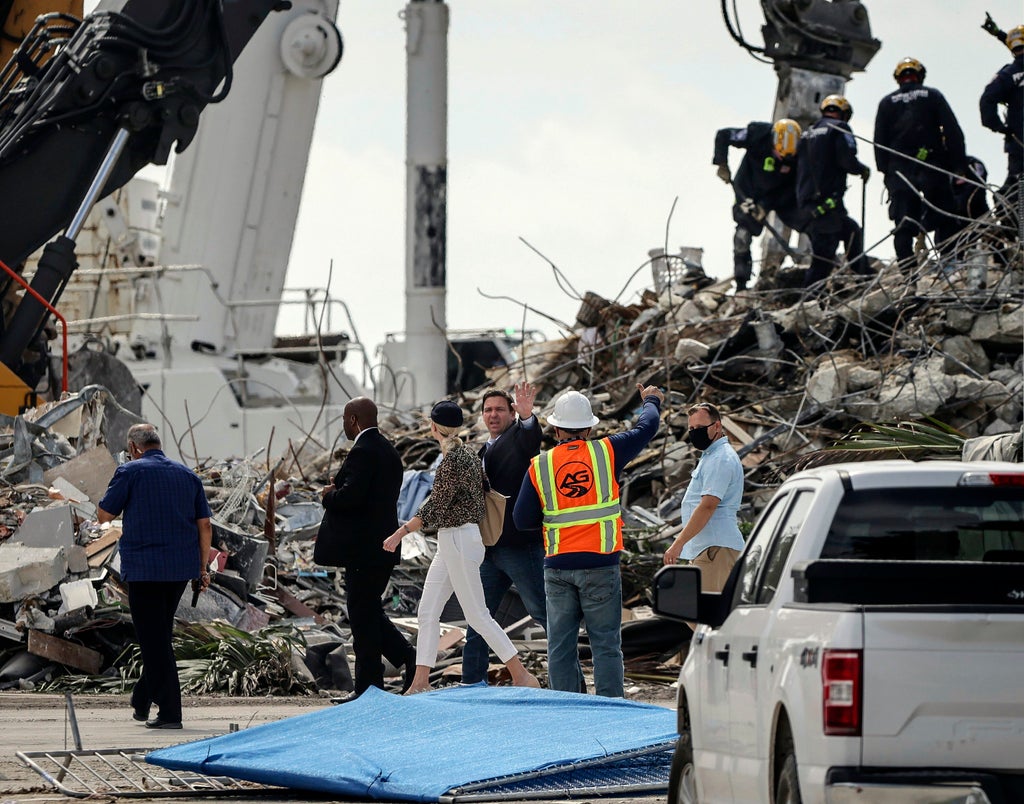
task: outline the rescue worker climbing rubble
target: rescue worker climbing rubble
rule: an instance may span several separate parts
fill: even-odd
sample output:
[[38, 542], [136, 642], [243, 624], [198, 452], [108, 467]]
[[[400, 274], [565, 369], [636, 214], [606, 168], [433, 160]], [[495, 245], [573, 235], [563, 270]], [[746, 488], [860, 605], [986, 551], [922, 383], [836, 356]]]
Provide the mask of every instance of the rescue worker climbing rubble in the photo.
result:
[[[1004, 150], [1007, 154], [1008, 167], [1006, 179], [997, 194], [995, 206], [1001, 220], [1016, 230], [1019, 224], [1016, 216], [1020, 181], [1024, 164], [1024, 25], [1019, 25], [1009, 31], [1005, 37], [1006, 45], [1013, 55], [1013, 60], [1000, 69], [985, 88], [979, 102], [981, 121], [984, 126], [1004, 136]], [[1000, 116], [999, 109], [1001, 105], [1006, 107], [1005, 119]]]
[[852, 107], [845, 97], [833, 94], [826, 97], [820, 104], [821, 118], [802, 134], [798, 154], [797, 199], [809, 218], [805, 228], [811, 242], [813, 256], [803, 283], [808, 287], [827, 277], [831, 273], [839, 243], [843, 241], [847, 263], [856, 274], [872, 274], [863, 251], [863, 229], [848, 215], [844, 202], [848, 175], [859, 175], [865, 183], [870, 175], [870, 168], [858, 160], [856, 144], [848, 122], [852, 116]]
[[924, 85], [927, 70], [917, 58], [905, 57], [897, 63], [893, 75], [899, 87], [881, 100], [876, 116], [874, 136], [874, 152], [877, 169], [885, 175], [885, 185], [889, 193], [889, 218], [894, 221], [894, 250], [903, 268], [909, 267], [913, 257], [913, 242], [917, 233], [934, 231], [940, 253], [948, 255], [953, 245], [951, 239], [960, 228], [960, 223], [949, 214], [955, 207], [948, 172], [963, 175], [966, 170], [966, 156], [963, 132], [942, 92]]
[[[752, 122], [744, 128], [723, 128], [718, 131], [715, 139], [713, 163], [717, 166], [717, 175], [734, 189], [736, 201], [733, 207], [733, 216], [736, 226], [733, 245], [735, 286], [737, 291], [744, 290], [751, 279], [752, 271], [751, 241], [764, 230], [767, 214], [774, 210], [786, 226], [801, 232], [803, 220], [798, 211], [795, 192], [797, 167], [796, 156], [801, 129], [796, 120], [782, 119], [774, 123]], [[731, 146], [746, 152], [734, 177], [728, 165], [728, 151]]]

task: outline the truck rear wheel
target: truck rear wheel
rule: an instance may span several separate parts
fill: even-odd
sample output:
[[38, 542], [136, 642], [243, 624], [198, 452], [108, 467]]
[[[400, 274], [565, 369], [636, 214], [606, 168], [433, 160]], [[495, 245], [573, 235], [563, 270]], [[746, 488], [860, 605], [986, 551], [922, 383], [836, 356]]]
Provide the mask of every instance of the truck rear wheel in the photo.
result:
[[796, 759], [794, 753], [790, 751], [785, 754], [776, 788], [775, 804], [801, 804]]
[[668, 797], [668, 804], [696, 804], [698, 800], [697, 796], [692, 747], [692, 738], [689, 731], [684, 731], [679, 737], [674, 753], [670, 773]]

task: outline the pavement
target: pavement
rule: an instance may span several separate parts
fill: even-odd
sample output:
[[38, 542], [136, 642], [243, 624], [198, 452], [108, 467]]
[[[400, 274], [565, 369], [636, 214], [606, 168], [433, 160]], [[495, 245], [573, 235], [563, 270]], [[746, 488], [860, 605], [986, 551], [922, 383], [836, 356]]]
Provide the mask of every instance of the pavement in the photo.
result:
[[[148, 730], [143, 722], [134, 721], [128, 695], [73, 696], [73, 704], [83, 749], [126, 748], [151, 749], [228, 733], [235, 723], [241, 729], [305, 713], [330, 704], [322, 698], [185, 698], [182, 730]], [[73, 800], [59, 794], [37, 773], [16, 757], [16, 752], [60, 751], [75, 749], [74, 735], [64, 696], [21, 692], [2, 692], [0, 699], [0, 802], [67, 801]], [[53, 790], [52, 795], [41, 794]]]
[[[185, 698], [182, 730], [154, 730], [133, 719], [128, 695], [75, 695], [72, 702], [83, 749], [126, 748], [151, 749], [219, 735], [305, 713], [331, 704], [325, 699], [316, 697], [302, 698]], [[62, 794], [16, 756], [16, 752], [62, 751], [76, 748], [65, 696], [24, 692], [0, 692], [0, 804], [35, 804], [43, 802], [70, 802], [76, 800]], [[246, 798], [233, 793], [215, 796], [132, 798], [137, 801], [207, 802], [218, 799], [242, 804], [247, 801], [272, 802], [322, 801], [325, 797], [298, 791], [275, 792]], [[599, 798], [600, 804], [623, 804], [662, 801], [664, 796], [631, 796], [627, 798]], [[581, 803], [586, 799], [565, 797], [548, 800]], [[103, 801], [122, 800], [102, 796]]]

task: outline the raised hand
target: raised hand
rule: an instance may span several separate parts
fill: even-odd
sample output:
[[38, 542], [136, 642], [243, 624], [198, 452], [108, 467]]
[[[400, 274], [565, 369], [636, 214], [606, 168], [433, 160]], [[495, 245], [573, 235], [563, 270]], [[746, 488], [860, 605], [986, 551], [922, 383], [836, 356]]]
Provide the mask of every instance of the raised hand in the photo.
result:
[[645, 386], [641, 383], [637, 382], [637, 389], [642, 400], [652, 396], [657, 397], [662, 403], [665, 398], [664, 392], [658, 387], [653, 385]]
[[528, 382], [524, 381], [515, 385], [514, 392], [514, 404], [515, 410], [521, 420], [529, 418], [533, 413], [533, 408], [535, 399], [537, 392], [535, 387]]

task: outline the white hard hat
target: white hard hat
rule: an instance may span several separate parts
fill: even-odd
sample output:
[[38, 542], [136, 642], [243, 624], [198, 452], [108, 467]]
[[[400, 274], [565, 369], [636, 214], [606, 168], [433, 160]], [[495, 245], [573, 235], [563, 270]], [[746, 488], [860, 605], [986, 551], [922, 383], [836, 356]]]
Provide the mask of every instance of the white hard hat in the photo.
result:
[[580, 430], [592, 427], [600, 421], [593, 413], [590, 400], [578, 391], [568, 391], [556, 400], [553, 414], [547, 417], [548, 424], [566, 430]]

